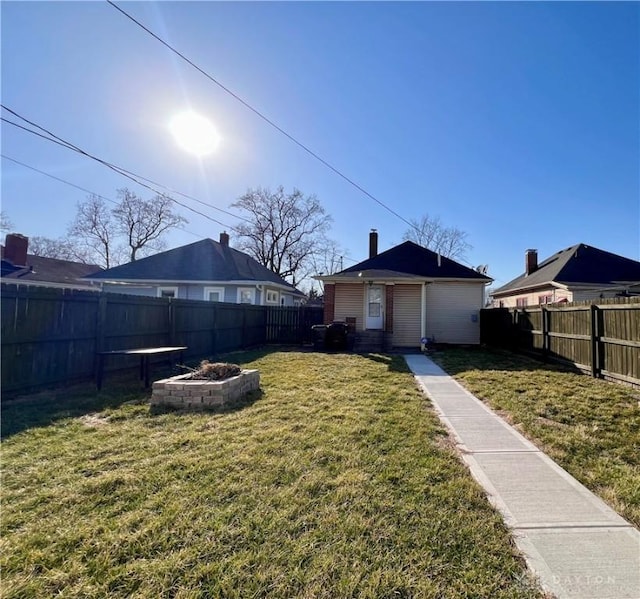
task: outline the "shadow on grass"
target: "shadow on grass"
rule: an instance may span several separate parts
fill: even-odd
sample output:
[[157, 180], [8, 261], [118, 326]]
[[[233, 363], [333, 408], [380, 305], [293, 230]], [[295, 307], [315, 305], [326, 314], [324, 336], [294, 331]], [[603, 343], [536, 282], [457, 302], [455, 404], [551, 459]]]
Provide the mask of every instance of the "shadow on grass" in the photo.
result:
[[94, 383], [85, 383], [57, 389], [39, 392], [25, 396], [20, 396], [10, 400], [3, 400], [1, 406], [1, 418], [0, 435], [3, 439], [32, 428], [49, 426], [60, 420], [77, 417], [101, 411], [108, 408], [116, 408], [126, 403], [147, 401], [151, 391], [143, 389], [140, 382], [135, 380], [130, 374], [119, 373], [110, 376], [102, 390], [98, 392]]
[[458, 348], [454, 347], [440, 349], [429, 354], [430, 358], [444, 369], [452, 376], [473, 370], [488, 371], [495, 370], [520, 372], [525, 371], [538, 371], [545, 370], [551, 372], [561, 372], [577, 374], [584, 374], [581, 370], [567, 363], [556, 363], [530, 357], [526, 355], [495, 348], [479, 347]]
[[358, 354], [367, 359], [387, 366], [388, 370], [392, 372], [396, 372], [407, 373], [411, 372], [401, 354], [387, 354], [365, 353], [363, 354]]
[[[151, 389], [144, 389], [141, 382], [137, 378], [138, 368], [106, 374], [102, 390], [97, 391], [94, 382], [81, 383], [70, 386], [36, 392], [10, 399], [3, 399], [0, 405], [0, 438], [4, 440], [16, 434], [32, 428], [49, 426], [61, 420], [96, 413], [111, 408], [116, 408], [127, 403], [145, 403], [150, 399]], [[215, 361], [223, 361], [236, 362], [242, 365], [262, 358], [274, 351], [294, 351], [295, 348], [284, 349], [259, 348], [251, 350], [235, 352], [215, 356]], [[185, 369], [178, 369], [167, 366], [154, 365], [152, 379], [156, 380], [183, 373]], [[246, 405], [231, 405], [219, 410], [230, 412], [247, 407]], [[251, 398], [251, 403], [255, 402], [258, 398]]]

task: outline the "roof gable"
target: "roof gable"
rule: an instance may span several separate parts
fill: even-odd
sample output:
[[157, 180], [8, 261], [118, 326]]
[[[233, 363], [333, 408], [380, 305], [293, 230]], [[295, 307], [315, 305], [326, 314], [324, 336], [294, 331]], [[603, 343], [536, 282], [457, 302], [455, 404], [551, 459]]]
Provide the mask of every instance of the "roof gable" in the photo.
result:
[[535, 271], [528, 275], [524, 273], [498, 289], [494, 290], [494, 294], [501, 294], [553, 283], [568, 284], [591, 284], [602, 285], [626, 282], [640, 282], [640, 262], [627, 258], [584, 244], [577, 244], [558, 252], [542, 262]]
[[169, 281], [192, 281], [196, 283], [202, 281], [246, 281], [269, 282], [289, 287], [292, 292], [299, 292], [281, 277], [272, 271], [258, 263], [255, 259], [244, 253], [210, 239], [205, 239], [194, 243], [176, 248], [105, 270], [91, 277], [92, 279], [128, 282], [154, 280]]
[[342, 271], [337, 274], [356, 273], [363, 271], [393, 271], [400, 273], [429, 278], [480, 279], [490, 282], [491, 278], [448, 258], [440, 256], [435, 252], [410, 241], [406, 241], [362, 262]]

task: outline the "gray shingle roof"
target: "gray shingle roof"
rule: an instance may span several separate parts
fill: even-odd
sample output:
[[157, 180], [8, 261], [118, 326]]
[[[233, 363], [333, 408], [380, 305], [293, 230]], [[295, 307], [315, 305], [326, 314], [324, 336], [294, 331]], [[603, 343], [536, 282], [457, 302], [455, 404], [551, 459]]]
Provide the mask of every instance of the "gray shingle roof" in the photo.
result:
[[336, 276], [348, 278], [364, 271], [393, 271], [407, 275], [432, 278], [471, 279], [491, 281], [491, 278], [448, 258], [440, 257], [440, 264], [438, 264], [438, 254], [410, 241], [406, 241], [383, 252], [372, 258], [368, 259], [340, 272]]
[[558, 252], [540, 263], [535, 271], [528, 275], [524, 273], [493, 292], [494, 295], [547, 285], [553, 282], [563, 284], [590, 284], [603, 285], [619, 283], [640, 282], [640, 262], [583, 244], [577, 244]]
[[27, 267], [14, 267], [5, 271], [14, 270], [6, 275], [3, 271], [3, 279], [11, 280], [16, 282], [21, 281], [25, 282], [32, 281], [76, 285], [82, 282], [81, 279], [86, 276], [99, 273], [102, 269], [96, 265], [86, 264], [64, 260], [49, 258], [27, 254]]
[[100, 280], [131, 282], [139, 280], [144, 281], [191, 281], [195, 282], [206, 281], [246, 281], [269, 282], [289, 287], [292, 292], [301, 293], [277, 274], [258, 263], [255, 259], [244, 253], [210, 239], [205, 239], [194, 243], [176, 248], [108, 269], [88, 278]]

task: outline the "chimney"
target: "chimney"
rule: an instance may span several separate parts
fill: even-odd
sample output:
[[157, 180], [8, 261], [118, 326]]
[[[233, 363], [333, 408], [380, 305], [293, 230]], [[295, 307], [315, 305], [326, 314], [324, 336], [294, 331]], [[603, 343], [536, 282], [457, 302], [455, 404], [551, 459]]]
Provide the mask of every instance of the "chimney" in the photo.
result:
[[371, 229], [369, 236], [369, 258], [373, 258], [373, 257], [377, 256], [378, 250], [378, 234], [376, 229]]
[[229, 246], [229, 238], [230, 240], [228, 233], [225, 232], [227, 231], [224, 231], [220, 233], [220, 241], [219, 241], [222, 246], [227, 247]]
[[535, 272], [538, 268], [538, 264], [537, 249], [527, 249], [525, 256], [525, 272], [527, 276]]
[[28, 237], [18, 234], [13, 233], [6, 236], [4, 255], [4, 259], [8, 260], [15, 266], [27, 266]]

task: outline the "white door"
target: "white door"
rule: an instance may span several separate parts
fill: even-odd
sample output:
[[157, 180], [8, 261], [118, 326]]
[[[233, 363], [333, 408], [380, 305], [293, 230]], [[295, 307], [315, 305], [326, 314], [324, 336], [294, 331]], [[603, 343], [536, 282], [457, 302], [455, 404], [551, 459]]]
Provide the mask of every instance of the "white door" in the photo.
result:
[[366, 286], [365, 326], [366, 329], [375, 329], [379, 330], [383, 329], [383, 301], [384, 287], [379, 285], [373, 285], [369, 286]]

